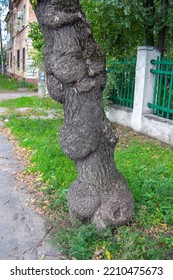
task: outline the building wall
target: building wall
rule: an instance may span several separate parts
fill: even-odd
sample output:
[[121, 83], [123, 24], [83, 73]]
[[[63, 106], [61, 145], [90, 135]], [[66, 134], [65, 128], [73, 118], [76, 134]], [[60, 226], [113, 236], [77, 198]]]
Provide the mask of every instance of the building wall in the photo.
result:
[[[7, 74], [15, 77], [19, 79], [25, 79], [26, 81], [37, 82], [38, 80], [38, 70], [31, 67], [32, 61], [29, 54], [32, 48], [32, 43], [30, 38], [28, 38], [29, 27], [29, 23], [36, 21], [36, 17], [34, 12], [29, 1], [30, 0], [14, 0], [10, 8], [12, 11], [13, 24], [12, 37], [12, 47], [7, 50], [7, 59], [8, 57], [7, 66]], [[7, 23], [11, 21], [11, 16], [6, 18]], [[11, 36], [6, 36], [9, 38]], [[8, 46], [9, 45], [7, 41]]]

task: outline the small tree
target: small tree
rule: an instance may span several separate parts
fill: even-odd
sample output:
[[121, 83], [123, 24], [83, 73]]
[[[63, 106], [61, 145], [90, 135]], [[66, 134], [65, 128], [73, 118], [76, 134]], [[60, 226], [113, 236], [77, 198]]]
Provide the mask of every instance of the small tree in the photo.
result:
[[71, 216], [83, 221], [89, 221], [96, 224], [97, 228], [103, 228], [107, 225], [114, 227], [126, 224], [131, 220], [134, 205], [131, 193], [124, 178], [118, 171], [115, 166], [114, 157], [114, 148], [118, 139], [117, 133], [106, 118], [104, 113], [102, 93], [106, 82], [105, 59], [104, 53], [92, 38], [92, 31], [88, 23], [78, 0], [54, 0], [50, 1], [44, 0], [38, 0], [35, 9], [36, 15], [42, 29], [45, 40], [45, 67], [47, 75], [47, 82], [48, 90], [52, 98], [64, 104], [64, 124], [61, 129], [60, 138], [60, 142], [64, 151], [71, 159], [75, 161], [78, 172], [78, 176], [75, 182], [71, 186], [68, 193], [68, 202]]
[[43, 34], [38, 23], [39, 22], [31, 22], [29, 26], [29, 32], [28, 36], [32, 39], [32, 45], [33, 49], [30, 51], [30, 55], [33, 61], [32, 64], [33, 66], [42, 70], [44, 70], [43, 67], [44, 58], [43, 54], [44, 44], [44, 39]]

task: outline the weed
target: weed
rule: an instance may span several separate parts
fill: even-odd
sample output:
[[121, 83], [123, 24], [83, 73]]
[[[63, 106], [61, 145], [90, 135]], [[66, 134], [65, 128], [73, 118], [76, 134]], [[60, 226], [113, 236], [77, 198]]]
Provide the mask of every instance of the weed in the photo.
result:
[[[61, 226], [58, 230], [56, 235], [54, 235], [53, 244], [57, 245], [57, 240], [61, 244], [61, 248], [63, 252], [72, 258], [83, 260], [96, 258], [98, 257], [102, 259], [107, 259], [106, 251], [110, 253], [110, 256], [116, 250], [118, 246], [114, 237], [113, 237], [110, 228], [105, 231], [98, 231], [94, 225], [88, 224], [82, 224], [76, 221], [75, 224], [67, 227]], [[97, 251], [100, 253], [97, 255]]]

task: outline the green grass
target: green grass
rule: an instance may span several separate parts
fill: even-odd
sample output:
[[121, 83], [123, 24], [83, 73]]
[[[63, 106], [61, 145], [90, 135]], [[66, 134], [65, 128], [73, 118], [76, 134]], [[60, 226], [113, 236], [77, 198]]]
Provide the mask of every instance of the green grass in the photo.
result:
[[20, 81], [14, 78], [4, 75], [1, 75], [0, 73], [0, 92], [13, 91], [17, 91], [18, 88], [22, 87], [26, 87], [28, 89], [34, 89], [37, 87], [31, 83], [28, 83], [22, 80], [20, 80]]
[[[115, 155], [117, 166], [122, 173], [125, 177], [129, 184], [133, 193], [134, 198], [136, 202], [136, 207], [143, 205], [146, 209], [145, 222], [145, 226], [153, 218], [153, 224], [156, 225], [161, 222], [162, 223], [173, 223], [173, 159], [173, 150], [168, 146], [161, 146], [156, 142], [147, 140], [143, 142], [135, 141], [131, 141], [129, 145], [126, 149], [122, 148], [120, 144], [118, 146]], [[141, 223], [143, 222], [141, 219]]]
[[62, 119], [55, 120], [31, 119], [19, 117], [12, 115], [7, 126], [11, 128], [13, 133], [20, 139], [20, 143], [22, 147], [26, 147], [34, 151], [30, 166], [28, 169], [29, 172], [35, 172], [39, 171], [42, 176], [43, 182], [47, 182], [47, 187], [45, 191], [48, 196], [54, 193], [54, 199], [56, 200], [51, 200], [51, 205], [50, 205], [53, 209], [57, 207], [57, 201], [66, 208], [66, 199], [65, 197], [67, 188], [74, 180], [77, 174], [76, 172], [75, 165], [70, 159], [65, 156], [59, 144], [59, 140], [58, 138], [60, 126], [62, 125], [63, 121]]
[[[82, 225], [79, 223], [73, 227], [68, 221], [66, 214], [67, 209], [66, 198], [66, 194], [69, 186], [73, 182], [77, 175], [75, 164], [65, 156], [59, 144], [58, 136], [60, 128], [63, 123], [63, 119], [52, 120], [32, 119], [28, 119], [20, 116], [10, 115], [7, 125], [18, 138], [21, 146], [29, 148], [34, 151], [29, 169], [29, 172], [41, 171], [42, 179], [47, 185], [45, 192], [50, 202], [47, 207], [58, 214], [56, 215], [63, 218], [58, 223], [62, 226], [57, 227], [57, 232], [53, 237], [53, 243], [57, 246], [61, 246], [61, 249], [71, 257], [78, 259], [92, 259], [96, 249], [101, 251], [103, 259], [108, 258], [109, 253], [111, 259], [169, 259], [173, 257], [173, 186], [173, 151], [172, 147], [165, 145], [160, 145], [159, 142], [147, 139], [130, 137], [126, 140], [126, 146], [121, 138], [115, 151], [115, 157], [117, 166], [125, 177], [133, 194], [135, 201], [135, 210], [132, 223], [128, 226], [121, 227], [113, 234], [109, 229], [104, 232], [98, 232], [93, 225]], [[30, 107], [32, 102], [38, 107], [41, 101], [29, 97], [23, 106]], [[50, 103], [54, 101], [49, 100]]]
[[58, 109], [62, 110], [62, 105], [54, 101], [50, 98], [41, 98], [41, 99], [36, 96], [30, 97], [25, 96], [25, 97], [18, 98], [14, 99], [5, 100], [0, 102], [0, 107], [6, 107], [15, 109], [18, 108], [22, 108], [27, 107], [37, 109], [35, 108], [50, 109]]

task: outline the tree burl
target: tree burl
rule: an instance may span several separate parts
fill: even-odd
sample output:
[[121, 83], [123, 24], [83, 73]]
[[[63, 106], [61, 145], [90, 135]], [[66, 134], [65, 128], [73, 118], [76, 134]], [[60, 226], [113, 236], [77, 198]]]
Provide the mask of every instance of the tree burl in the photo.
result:
[[116, 168], [114, 160], [114, 148], [118, 140], [117, 133], [105, 116], [104, 112], [102, 92], [105, 86], [106, 80], [105, 55], [92, 37], [92, 31], [78, 0], [38, 0], [35, 9], [36, 15], [44, 35], [45, 41], [45, 49], [44, 51], [48, 90], [52, 98], [58, 102], [63, 103], [64, 107], [64, 124], [61, 129], [60, 134], [60, 140], [61, 146], [65, 154], [75, 161], [78, 173], [78, 177], [70, 187], [68, 193], [68, 202], [70, 214], [72, 218], [76, 218], [83, 222], [88, 221], [95, 224], [99, 230], [107, 226], [114, 227], [126, 224], [131, 220], [134, 207], [134, 203], [131, 193], [125, 180]]

